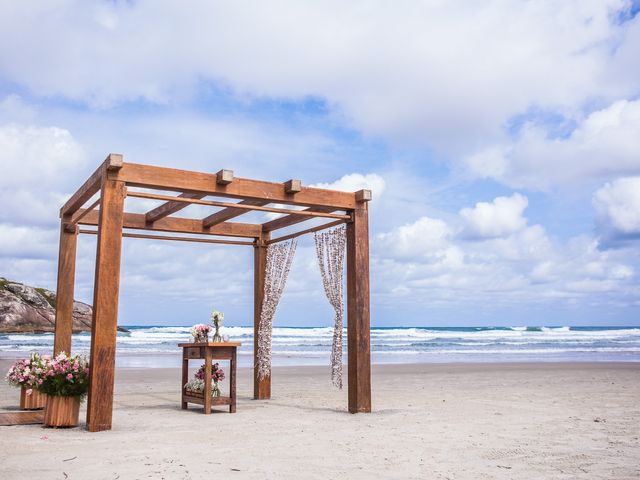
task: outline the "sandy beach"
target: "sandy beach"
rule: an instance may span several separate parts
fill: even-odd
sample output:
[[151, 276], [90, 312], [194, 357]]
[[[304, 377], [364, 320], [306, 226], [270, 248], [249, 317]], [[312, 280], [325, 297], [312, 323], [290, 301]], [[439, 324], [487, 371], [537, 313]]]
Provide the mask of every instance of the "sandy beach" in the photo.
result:
[[[640, 363], [584, 363], [540, 364], [456, 364], [386, 365], [373, 367], [373, 414], [350, 415], [346, 411], [346, 392], [330, 388], [327, 367], [283, 367], [274, 369], [272, 400], [252, 401], [251, 370], [239, 369], [237, 414], [222, 411], [205, 417], [195, 404], [187, 412], [179, 409], [179, 369], [118, 369], [113, 431], [89, 433], [83, 427], [66, 430], [43, 429], [39, 426], [0, 427], [0, 476], [4, 479], [24, 478], [69, 479], [196, 479], [214, 475], [242, 479], [356, 478], [433, 479], [635, 479], [640, 477]], [[0, 388], [0, 408], [16, 408], [19, 392], [3, 384]], [[0, 367], [5, 370], [9, 362], [2, 360]]]

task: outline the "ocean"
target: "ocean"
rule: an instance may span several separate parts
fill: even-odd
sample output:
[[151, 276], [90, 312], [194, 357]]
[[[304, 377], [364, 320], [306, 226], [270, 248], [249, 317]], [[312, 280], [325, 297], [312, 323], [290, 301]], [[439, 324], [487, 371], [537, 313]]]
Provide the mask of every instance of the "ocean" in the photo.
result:
[[[376, 327], [371, 329], [372, 363], [521, 362], [640, 361], [640, 327], [517, 327]], [[189, 326], [127, 326], [129, 333], [117, 333], [117, 365], [123, 367], [167, 367], [180, 365], [180, 350], [177, 343], [190, 341]], [[332, 340], [332, 327], [295, 328], [291, 327], [275, 327], [273, 331], [273, 365], [328, 365]], [[53, 333], [40, 334], [0, 334], [0, 357], [22, 356], [32, 351], [51, 354]], [[253, 327], [230, 326], [222, 328], [222, 333], [230, 336], [231, 341], [243, 342], [238, 351], [240, 367], [252, 365], [253, 343]], [[89, 352], [90, 333], [73, 334], [73, 351], [78, 352]], [[347, 361], [346, 330], [344, 336], [344, 360]]]

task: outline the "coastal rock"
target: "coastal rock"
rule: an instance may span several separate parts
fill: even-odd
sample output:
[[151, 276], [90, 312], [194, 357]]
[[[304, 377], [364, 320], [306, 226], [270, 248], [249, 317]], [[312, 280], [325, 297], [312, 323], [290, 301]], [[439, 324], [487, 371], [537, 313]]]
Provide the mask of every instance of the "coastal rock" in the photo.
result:
[[[55, 325], [55, 315], [56, 293], [42, 288], [36, 288], [0, 277], [0, 333], [41, 332], [53, 332]], [[74, 301], [73, 316], [73, 332], [91, 331], [92, 306], [82, 302]]]

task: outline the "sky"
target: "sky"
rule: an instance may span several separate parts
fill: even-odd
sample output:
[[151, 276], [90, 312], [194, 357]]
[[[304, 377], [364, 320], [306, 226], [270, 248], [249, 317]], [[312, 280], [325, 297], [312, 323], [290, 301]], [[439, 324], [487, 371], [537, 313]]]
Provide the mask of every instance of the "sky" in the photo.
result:
[[[640, 2], [625, 0], [530, 1], [492, 0], [482, 2], [432, 1], [275, 2], [27, 0], [0, 4], [0, 276], [55, 290], [60, 207], [110, 152], [123, 153], [125, 161], [212, 172], [229, 168], [239, 177], [281, 181], [297, 177], [304, 185], [353, 191], [368, 187], [374, 192], [370, 208], [372, 326], [581, 325], [640, 325]], [[123, 239], [119, 324], [184, 325], [207, 321], [211, 309], [224, 310], [228, 325], [252, 324], [252, 248]], [[283, 326], [332, 325], [332, 310], [323, 293], [312, 237], [302, 237], [274, 323]], [[77, 251], [76, 298], [91, 302], [96, 238], [82, 235]], [[201, 219], [213, 210], [191, 205], [179, 214]], [[129, 199], [127, 210], [146, 211], [154, 202]], [[247, 220], [264, 222], [270, 215], [252, 212]]]

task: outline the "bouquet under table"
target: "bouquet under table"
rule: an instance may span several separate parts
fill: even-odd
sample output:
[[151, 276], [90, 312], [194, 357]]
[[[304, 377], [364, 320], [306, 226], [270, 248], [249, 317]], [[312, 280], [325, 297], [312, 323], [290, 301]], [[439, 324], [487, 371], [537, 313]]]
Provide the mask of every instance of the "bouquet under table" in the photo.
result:
[[[203, 364], [195, 374], [193, 379], [189, 380], [184, 386], [188, 393], [200, 395], [204, 396], [205, 380], [205, 365]], [[221, 396], [221, 392], [219, 384], [225, 377], [224, 370], [220, 367], [219, 363], [214, 363], [211, 368], [211, 380], [212, 382], [211, 397], [217, 397]]]

